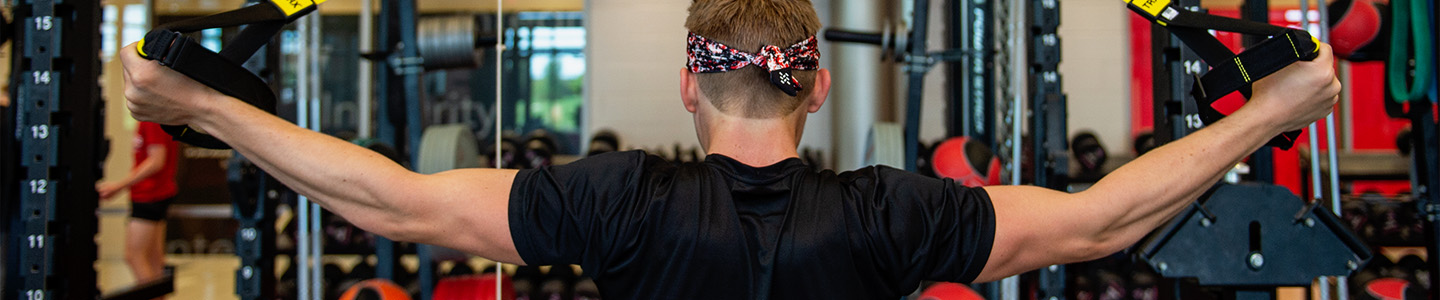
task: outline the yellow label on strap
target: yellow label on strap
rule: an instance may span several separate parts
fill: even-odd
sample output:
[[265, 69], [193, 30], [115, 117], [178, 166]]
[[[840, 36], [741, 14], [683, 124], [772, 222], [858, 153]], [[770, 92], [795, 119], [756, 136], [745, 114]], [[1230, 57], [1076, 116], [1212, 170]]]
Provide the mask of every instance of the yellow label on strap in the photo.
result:
[[312, 0], [270, 0], [274, 5], [282, 10], [287, 17], [300, 12], [307, 8], [314, 6], [316, 2]]
[[1127, 0], [1127, 3], [1134, 5], [1140, 8], [1151, 16], [1155, 17], [1159, 16], [1160, 12], [1170, 4], [1171, 0]]

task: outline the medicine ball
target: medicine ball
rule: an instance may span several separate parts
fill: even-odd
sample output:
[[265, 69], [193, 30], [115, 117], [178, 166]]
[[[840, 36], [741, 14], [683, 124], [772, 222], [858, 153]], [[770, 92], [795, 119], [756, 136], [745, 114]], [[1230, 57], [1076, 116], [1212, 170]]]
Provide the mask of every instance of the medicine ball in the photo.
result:
[[966, 186], [974, 187], [1000, 184], [1001, 163], [985, 143], [966, 137], [954, 137], [946, 140], [935, 148], [931, 161], [933, 170], [937, 176], [952, 179]]
[[357, 283], [346, 290], [339, 298], [342, 300], [407, 300], [411, 299], [409, 294], [402, 288], [389, 280], [383, 279], [369, 279]]
[[1332, 3], [1328, 17], [1331, 27], [1330, 42], [1334, 53], [1337, 57], [1352, 61], [1372, 61], [1385, 59], [1387, 55], [1390, 28], [1388, 5], [1377, 3], [1373, 0], [1339, 0]]
[[919, 300], [983, 300], [984, 298], [968, 287], [957, 283], [943, 282], [932, 285], [921, 293]]

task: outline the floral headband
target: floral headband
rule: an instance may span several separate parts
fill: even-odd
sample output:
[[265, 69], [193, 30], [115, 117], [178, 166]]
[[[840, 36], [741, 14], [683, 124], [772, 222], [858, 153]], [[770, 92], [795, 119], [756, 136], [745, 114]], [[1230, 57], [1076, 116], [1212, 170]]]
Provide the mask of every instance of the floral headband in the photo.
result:
[[743, 52], [721, 43], [703, 37], [692, 32], [688, 34], [687, 65], [692, 73], [716, 73], [736, 70], [751, 65], [763, 68], [769, 73], [771, 82], [788, 95], [794, 96], [803, 88], [798, 80], [791, 74], [791, 70], [818, 70], [820, 54], [815, 37], [811, 36], [802, 41], [783, 49], [773, 45], [765, 45], [756, 53]]

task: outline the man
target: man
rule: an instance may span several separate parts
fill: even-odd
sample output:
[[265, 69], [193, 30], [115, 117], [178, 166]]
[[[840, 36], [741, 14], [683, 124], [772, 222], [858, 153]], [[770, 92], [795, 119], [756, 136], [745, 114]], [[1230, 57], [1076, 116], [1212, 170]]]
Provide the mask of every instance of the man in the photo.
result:
[[1094, 259], [1123, 249], [1185, 208], [1228, 169], [1277, 133], [1301, 127], [1329, 112], [1339, 90], [1327, 47], [1315, 61], [1298, 63], [1255, 84], [1252, 100], [1232, 116], [1139, 158], [1083, 192], [1071, 194], [1033, 187], [999, 186], [974, 189], [885, 167], [868, 168], [844, 173], [806, 171], [796, 153], [806, 116], [822, 107], [831, 84], [829, 71], [817, 68], [812, 37], [821, 25], [806, 0], [695, 0], [689, 10], [690, 59], [680, 75], [681, 103], [693, 116], [700, 143], [708, 155], [706, 162], [674, 165], [636, 151], [597, 156], [563, 166], [531, 170], [464, 169], [427, 175], [413, 173], [364, 148], [295, 126], [207, 88], [125, 50], [128, 104], [139, 118], [167, 124], [188, 124], [226, 141], [283, 182], [367, 230], [392, 238], [457, 248], [498, 261], [521, 264], [580, 264], [608, 299], [741, 299], [888, 298], [910, 293], [923, 280], [970, 282], [988, 281], [1049, 265]]
[[155, 123], [141, 121], [138, 125], [134, 139], [134, 166], [124, 179], [97, 183], [96, 188], [102, 200], [110, 200], [122, 190], [129, 188], [131, 205], [130, 221], [127, 226], [125, 258], [137, 283], [143, 283], [160, 278], [164, 271], [164, 240], [168, 210], [178, 192], [175, 176], [178, 162], [179, 145]]

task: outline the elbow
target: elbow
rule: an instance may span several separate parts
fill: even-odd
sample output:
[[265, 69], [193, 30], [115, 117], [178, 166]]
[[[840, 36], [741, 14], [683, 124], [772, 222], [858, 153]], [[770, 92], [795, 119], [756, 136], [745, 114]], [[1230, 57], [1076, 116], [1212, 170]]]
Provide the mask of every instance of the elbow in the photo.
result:
[[1124, 250], [1133, 245], [1134, 241], [1115, 234], [1100, 234], [1085, 238], [1075, 247], [1077, 256], [1075, 262], [1088, 261], [1103, 258]]
[[412, 242], [422, 240], [426, 233], [424, 229], [412, 222], [406, 222], [403, 218], [387, 216], [356, 222], [352, 222], [359, 228], [371, 233], [382, 236], [388, 239], [396, 241]]

